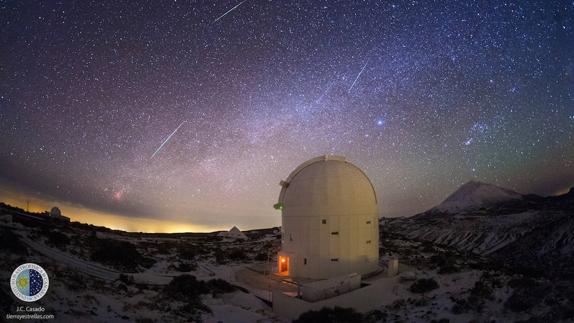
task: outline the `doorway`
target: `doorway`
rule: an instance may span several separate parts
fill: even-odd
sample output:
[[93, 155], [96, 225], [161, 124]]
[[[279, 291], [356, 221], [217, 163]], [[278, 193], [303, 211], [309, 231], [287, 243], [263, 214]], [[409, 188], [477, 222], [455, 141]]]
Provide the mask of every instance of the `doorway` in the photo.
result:
[[279, 270], [279, 274], [284, 275], [289, 275], [289, 257], [285, 256], [279, 256], [278, 262], [279, 262], [278, 266]]

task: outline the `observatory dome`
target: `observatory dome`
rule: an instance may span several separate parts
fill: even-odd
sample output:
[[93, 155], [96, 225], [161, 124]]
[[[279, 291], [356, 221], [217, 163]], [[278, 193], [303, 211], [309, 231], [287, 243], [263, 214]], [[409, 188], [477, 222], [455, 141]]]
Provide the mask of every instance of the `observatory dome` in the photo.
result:
[[57, 207], [53, 207], [50, 212], [50, 216], [55, 217], [59, 217], [61, 216], [61, 212], [59, 208]]
[[361, 169], [339, 156], [322, 156], [310, 160], [302, 164], [291, 173], [286, 180], [281, 182], [282, 189], [276, 207], [282, 211], [282, 246], [278, 259], [278, 270], [280, 274], [296, 277], [319, 278], [328, 278], [353, 273], [365, 274], [378, 269], [378, 211], [376, 193], [369, 179]]

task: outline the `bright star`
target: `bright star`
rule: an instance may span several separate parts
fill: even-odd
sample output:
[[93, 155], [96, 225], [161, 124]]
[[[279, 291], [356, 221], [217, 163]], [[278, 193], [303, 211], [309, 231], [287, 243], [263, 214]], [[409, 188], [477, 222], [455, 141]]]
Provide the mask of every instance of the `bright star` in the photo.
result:
[[383, 118], [379, 118], [376, 123], [378, 125], [376, 126], [381, 126], [381, 127], [385, 125], [385, 119]]

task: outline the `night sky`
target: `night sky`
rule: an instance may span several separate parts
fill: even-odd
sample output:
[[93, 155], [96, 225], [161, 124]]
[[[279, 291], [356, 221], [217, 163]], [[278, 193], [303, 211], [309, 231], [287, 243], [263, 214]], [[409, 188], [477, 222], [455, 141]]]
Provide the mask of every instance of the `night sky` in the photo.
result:
[[[408, 216], [436, 205], [460, 185], [474, 178], [526, 193], [558, 194], [574, 184], [574, 1], [273, 1], [263, 0], [229, 1], [177, 1], [0, 1], [0, 193], [23, 206], [30, 195], [56, 205], [69, 205], [106, 214], [174, 221], [221, 228], [237, 225], [242, 229], [280, 225], [280, 213], [272, 208], [280, 191], [279, 181], [304, 160], [323, 154], [344, 155], [366, 172], [376, 186], [382, 216]], [[95, 214], [88, 222], [104, 224]]]
[[37, 294], [42, 290], [43, 284], [43, 279], [40, 273], [37, 271], [33, 269], [29, 269], [30, 285], [29, 296], [33, 296]]

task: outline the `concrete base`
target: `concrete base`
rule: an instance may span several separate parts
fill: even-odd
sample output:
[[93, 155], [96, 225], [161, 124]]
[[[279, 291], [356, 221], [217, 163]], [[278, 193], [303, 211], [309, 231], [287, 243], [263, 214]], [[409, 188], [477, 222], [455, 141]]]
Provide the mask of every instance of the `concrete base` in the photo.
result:
[[319, 310], [324, 307], [333, 308], [337, 306], [342, 307], [350, 307], [360, 312], [367, 312], [389, 303], [395, 299], [391, 288], [398, 283], [398, 277], [383, 277], [371, 281], [365, 286], [337, 296], [313, 302], [306, 301], [298, 297], [294, 297], [292, 293], [286, 293], [279, 290], [274, 290], [272, 294], [273, 310], [278, 315], [292, 320], [297, 318], [303, 313], [312, 310]]

